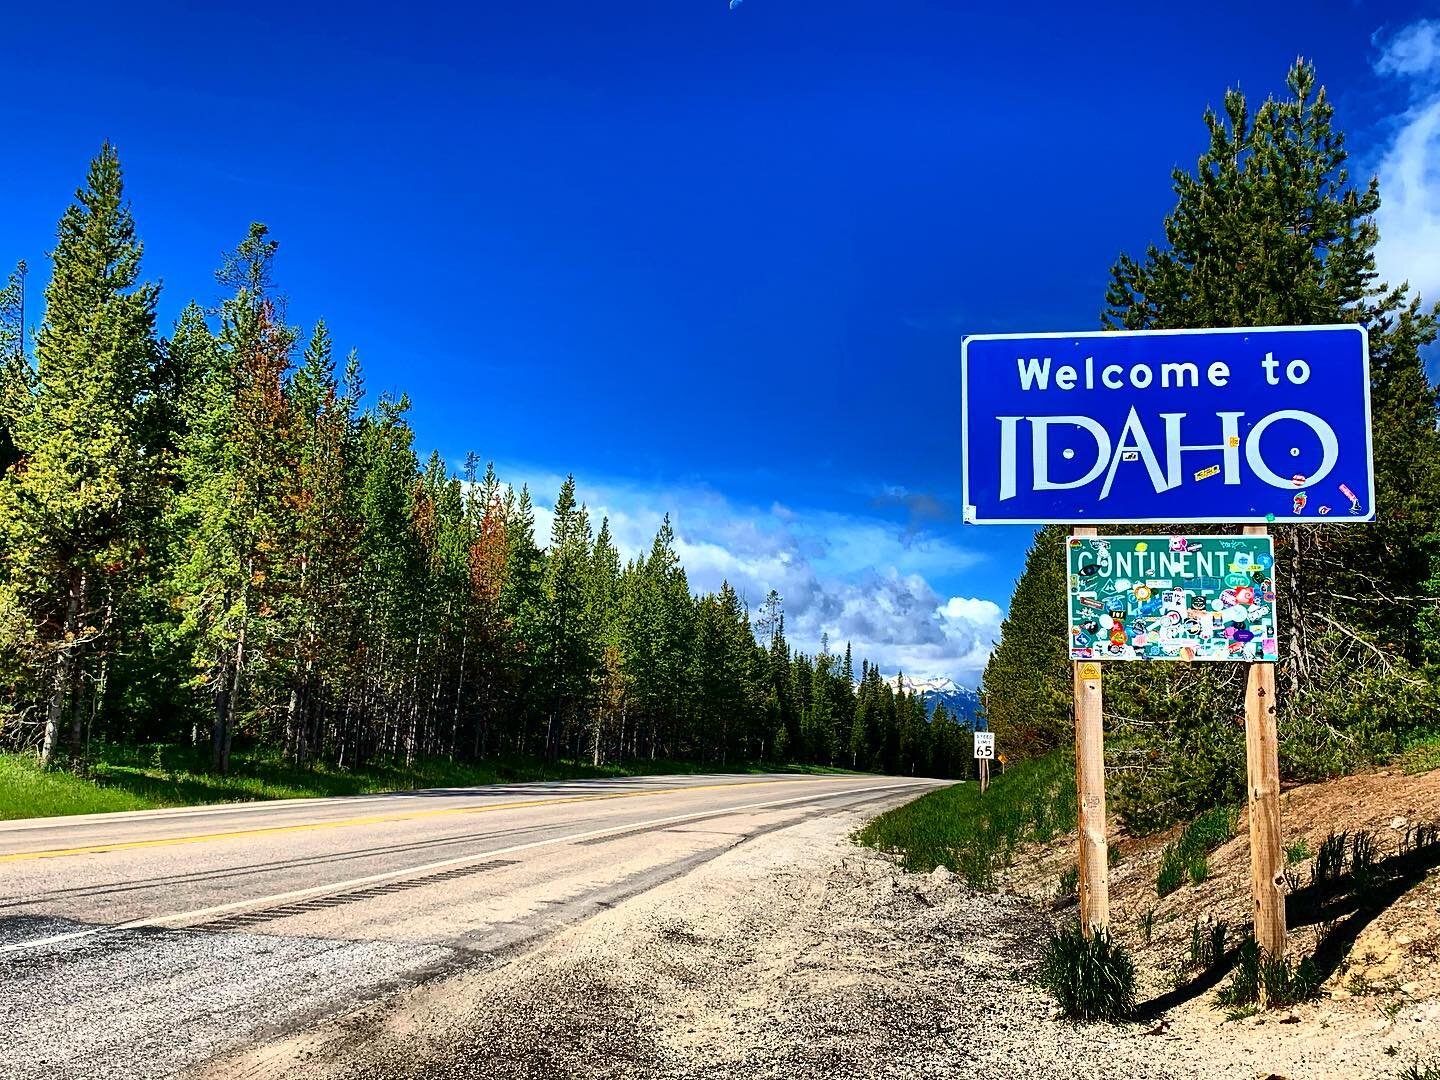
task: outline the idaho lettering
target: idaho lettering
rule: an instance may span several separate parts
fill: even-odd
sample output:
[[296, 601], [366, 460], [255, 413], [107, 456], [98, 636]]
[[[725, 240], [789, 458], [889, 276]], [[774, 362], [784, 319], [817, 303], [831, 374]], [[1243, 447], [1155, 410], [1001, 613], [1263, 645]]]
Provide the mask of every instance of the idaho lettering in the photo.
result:
[[[1108, 498], [1121, 464], [1143, 468], [1157, 494], [1178, 487], [1184, 480], [1188, 455], [1203, 455], [1196, 468], [1212, 464], [1218, 452], [1222, 484], [1243, 484], [1242, 469], [1273, 488], [1293, 489], [1295, 477], [1271, 467], [1262, 454], [1261, 437], [1275, 424], [1299, 424], [1310, 431], [1321, 447], [1321, 464], [1303, 479], [1313, 485], [1329, 476], [1338, 461], [1339, 445], [1334, 429], [1322, 418], [1308, 411], [1279, 409], [1256, 420], [1242, 440], [1240, 434], [1244, 411], [1222, 411], [1196, 418], [1185, 412], [1159, 412], [1144, 423], [1135, 407], [1131, 407], [1118, 434], [1114, 435], [1101, 423], [1084, 415], [1032, 416], [997, 416], [1000, 440], [999, 464], [1001, 501], [1012, 498], [1019, 492], [1019, 465], [1022, 441], [1029, 441], [1028, 491], [1050, 491], [1082, 488], [1104, 478], [1098, 498]], [[1084, 474], [1068, 480], [1052, 479], [1052, 432], [1064, 435], [1063, 457], [1083, 463]]]

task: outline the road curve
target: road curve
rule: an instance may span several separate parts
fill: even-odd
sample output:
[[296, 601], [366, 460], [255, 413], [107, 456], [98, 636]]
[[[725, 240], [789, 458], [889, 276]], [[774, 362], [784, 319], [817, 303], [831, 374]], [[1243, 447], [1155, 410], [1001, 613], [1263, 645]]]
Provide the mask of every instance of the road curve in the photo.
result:
[[0, 1029], [8, 1032], [0, 1077], [88, 1077], [121, 1068], [131, 1078], [169, 1076], [227, 1049], [282, 1034], [405, 985], [472, 965], [498, 965], [539, 938], [704, 863], [747, 839], [838, 810], [900, 803], [937, 785], [932, 781], [870, 776], [825, 777], [712, 775], [556, 782], [181, 809], [0, 823]]

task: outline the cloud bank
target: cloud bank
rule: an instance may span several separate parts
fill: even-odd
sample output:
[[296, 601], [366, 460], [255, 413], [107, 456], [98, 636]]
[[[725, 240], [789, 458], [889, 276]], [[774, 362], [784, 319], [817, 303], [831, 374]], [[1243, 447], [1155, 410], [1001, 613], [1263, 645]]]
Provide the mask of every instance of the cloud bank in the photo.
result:
[[[1002, 609], [990, 599], [942, 595], [930, 582], [981, 562], [980, 555], [919, 527], [916, 519], [899, 524], [877, 517], [738, 503], [703, 485], [649, 487], [627, 480], [592, 481], [580, 476], [576, 495], [588, 505], [596, 530], [605, 516], [624, 559], [648, 550], [664, 514], [669, 511], [677, 538], [676, 549], [695, 593], [714, 591], [727, 579], [754, 612], [773, 587], [784, 600], [787, 636], [793, 646], [812, 653], [819, 650], [823, 634], [837, 653], [850, 642], [857, 666], [863, 656], [891, 675], [898, 671], [917, 678], [949, 677], [964, 685], [976, 685], [999, 631]], [[548, 542], [553, 498], [564, 477], [541, 471], [511, 468], [499, 470], [506, 480], [529, 485], [536, 508], [536, 531], [541, 544]]]
[[1440, 197], [1440, 19], [1419, 20], [1388, 36], [1376, 35], [1375, 42], [1381, 49], [1373, 68], [1379, 75], [1402, 81], [1408, 90], [1409, 107], [1394, 120], [1394, 129], [1377, 165], [1383, 202], [1376, 219], [1381, 233], [1376, 262], [1383, 278], [1395, 285], [1405, 279], [1429, 301], [1440, 299]]

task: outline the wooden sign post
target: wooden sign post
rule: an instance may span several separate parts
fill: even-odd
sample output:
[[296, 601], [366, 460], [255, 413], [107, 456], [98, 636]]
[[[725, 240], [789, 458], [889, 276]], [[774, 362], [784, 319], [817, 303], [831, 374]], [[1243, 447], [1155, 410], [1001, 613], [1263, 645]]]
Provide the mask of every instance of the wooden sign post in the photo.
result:
[[[1265, 662], [1249, 663], [1245, 699], [1245, 720], [1247, 763], [1247, 795], [1255, 940], [1265, 954], [1279, 958], [1286, 950], [1286, 912], [1284, 888], [1284, 863], [1279, 802], [1280, 789], [1277, 712], [1274, 663]], [[1267, 536], [1268, 526], [1245, 526], [1245, 535]]]
[[[1088, 937], [1096, 930], [1108, 930], [1109, 917], [1108, 858], [1106, 836], [1106, 809], [1103, 736], [1103, 697], [1101, 664], [1091, 661], [1073, 661], [1075, 732], [1075, 756], [1078, 805], [1078, 851], [1080, 920], [1083, 933]], [[1075, 536], [1097, 536], [1096, 528], [1076, 527]]]

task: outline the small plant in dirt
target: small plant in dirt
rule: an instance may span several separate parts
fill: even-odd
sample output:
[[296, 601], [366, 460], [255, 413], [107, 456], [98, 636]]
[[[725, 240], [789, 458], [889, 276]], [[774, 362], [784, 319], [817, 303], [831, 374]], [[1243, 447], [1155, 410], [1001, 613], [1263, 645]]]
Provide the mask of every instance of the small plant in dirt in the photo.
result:
[[1208, 876], [1208, 859], [1205, 853], [1196, 853], [1187, 864], [1187, 871], [1192, 885], [1198, 885], [1204, 882]]
[[1178, 890], [1184, 881], [1185, 868], [1173, 846], [1167, 845], [1162, 854], [1157, 876], [1156, 884], [1158, 895], [1163, 898]]
[[1156, 912], [1155, 908], [1151, 907], [1142, 914], [1140, 920], [1140, 925], [1144, 938], [1144, 942], [1147, 947], [1152, 943]]
[[1344, 832], [1337, 833], [1332, 831], [1321, 844], [1312, 866], [1311, 875], [1312, 885], [1326, 885], [1338, 880], [1343, 870], [1348, 839], [1348, 833]]
[[1066, 901], [1078, 895], [1079, 875], [1078, 867], [1072, 865], [1061, 873], [1057, 882], [1055, 898], [1056, 902]]
[[1228, 929], [1227, 924], [1221, 920], [1212, 922], [1207, 919], [1198, 919], [1192, 924], [1190, 938], [1190, 969], [1206, 971], [1214, 970], [1222, 964], [1225, 956], [1225, 942]]
[[1163, 849], [1157, 876], [1157, 893], [1164, 898], [1178, 889], [1188, 877], [1192, 884], [1201, 884], [1208, 875], [1208, 853], [1227, 841], [1233, 835], [1238, 819], [1238, 810], [1232, 807], [1220, 806], [1206, 812], [1186, 826], [1179, 837]]
[[1038, 983], [1055, 997], [1063, 1012], [1068, 1018], [1085, 1021], [1118, 1021], [1129, 1015], [1135, 1006], [1135, 967], [1127, 952], [1105, 932], [1097, 928], [1088, 939], [1083, 935], [1078, 924], [1073, 923], [1051, 934], [1042, 957]]
[[1107, 849], [1107, 859], [1109, 867], [1113, 868], [1119, 864], [1121, 859], [1120, 849], [1118, 844], [1110, 844]]
[[1399, 1073], [1396, 1080], [1440, 1080], [1440, 1058], [1432, 1058], [1424, 1060], [1418, 1059]]
[[1405, 855], [1416, 854], [1440, 847], [1440, 822], [1429, 824], [1418, 824], [1407, 828], [1400, 847], [1400, 854]]
[[1362, 973], [1356, 972], [1350, 976], [1345, 985], [1346, 990], [1354, 997], [1358, 998], [1371, 996], [1381, 991], [1366, 978]]
[[1312, 857], [1312, 852], [1306, 839], [1302, 837], [1290, 843], [1285, 850], [1285, 857], [1287, 866], [1294, 866]]
[[1351, 844], [1351, 875], [1357, 889], [1362, 893], [1367, 891], [1374, 885], [1377, 875], [1377, 849], [1373, 833], [1368, 830], [1361, 830], [1354, 834]]
[[1311, 1000], [1319, 995], [1322, 979], [1312, 957], [1305, 957], [1296, 962], [1285, 956], [1276, 957], [1266, 954], [1251, 935], [1246, 937], [1237, 948], [1237, 961], [1229, 982], [1217, 996], [1218, 1005], [1234, 1008], [1258, 1003], [1263, 998], [1267, 1008], [1284, 1007]]

